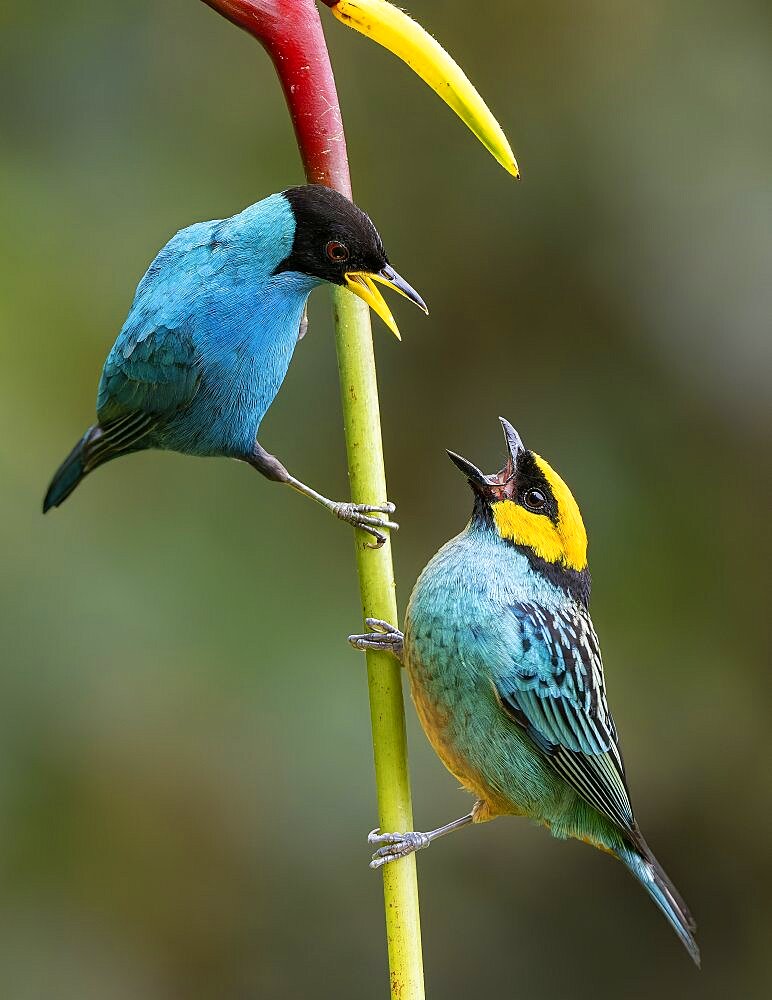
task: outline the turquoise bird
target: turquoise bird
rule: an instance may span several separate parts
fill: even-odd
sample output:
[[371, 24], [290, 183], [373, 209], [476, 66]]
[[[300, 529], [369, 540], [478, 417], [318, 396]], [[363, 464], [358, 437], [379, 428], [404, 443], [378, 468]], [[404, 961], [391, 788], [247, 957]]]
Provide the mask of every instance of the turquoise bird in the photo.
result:
[[403, 634], [389, 622], [367, 619], [374, 632], [349, 637], [356, 648], [390, 650], [405, 664], [418, 714], [426, 734], [446, 767], [477, 799], [469, 815], [429, 832], [370, 833], [370, 844], [379, 846], [370, 865], [376, 868], [426, 846], [449, 832], [504, 815], [524, 815], [547, 827], [558, 838], [576, 838], [616, 856], [631, 871], [665, 915], [695, 963], [700, 964], [694, 924], [687, 907], [647, 845], [634, 818], [616, 729], [607, 702], [600, 647], [589, 613], [590, 577], [587, 565], [587, 537], [578, 506], [566, 484], [543, 458], [525, 448], [514, 428], [502, 418], [508, 453], [507, 463], [499, 473], [486, 476], [474, 464], [451, 452], [447, 453], [468, 479], [475, 498], [469, 526], [440, 550], [422, 572], [410, 598]]
[[305, 331], [305, 308], [310, 291], [325, 282], [344, 286], [368, 303], [399, 338], [396, 325], [375, 281], [396, 290], [427, 312], [423, 299], [390, 265], [380, 237], [368, 216], [337, 191], [310, 184], [274, 194], [228, 219], [199, 223], [177, 233], [158, 254], [138, 286], [128, 317], [104, 365], [97, 398], [97, 423], [86, 431], [54, 476], [44, 500], [43, 512], [62, 503], [90, 471], [115, 458], [150, 448], [175, 451], [198, 456], [223, 456], [243, 460], [271, 480], [284, 483], [328, 508], [334, 515], [373, 535], [378, 545], [385, 541], [382, 527], [396, 528], [396, 524], [372, 515], [394, 513], [392, 503], [361, 505], [334, 502], [302, 483], [256, 441], [260, 423], [284, 381], [296, 344]]

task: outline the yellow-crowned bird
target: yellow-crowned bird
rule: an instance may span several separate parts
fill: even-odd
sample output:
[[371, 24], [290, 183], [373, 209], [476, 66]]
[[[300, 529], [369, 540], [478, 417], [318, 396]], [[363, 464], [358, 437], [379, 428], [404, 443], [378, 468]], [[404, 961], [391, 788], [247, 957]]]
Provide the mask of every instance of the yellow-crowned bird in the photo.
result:
[[477, 799], [469, 815], [429, 832], [371, 832], [370, 844], [379, 845], [370, 864], [375, 868], [422, 848], [451, 831], [503, 815], [524, 815], [547, 827], [555, 837], [580, 839], [621, 859], [667, 917], [695, 963], [700, 964], [694, 924], [687, 907], [647, 845], [634, 818], [616, 729], [607, 703], [600, 647], [589, 613], [590, 578], [587, 563], [587, 538], [578, 506], [567, 485], [543, 458], [525, 448], [514, 428], [502, 418], [509, 458], [502, 471], [485, 476], [474, 464], [449, 451], [450, 457], [466, 477], [475, 497], [470, 524], [435, 554], [418, 579], [407, 608], [404, 637], [392, 624], [368, 618], [372, 633], [349, 637], [356, 648], [390, 649], [406, 666], [415, 704], [426, 734], [446, 767]]

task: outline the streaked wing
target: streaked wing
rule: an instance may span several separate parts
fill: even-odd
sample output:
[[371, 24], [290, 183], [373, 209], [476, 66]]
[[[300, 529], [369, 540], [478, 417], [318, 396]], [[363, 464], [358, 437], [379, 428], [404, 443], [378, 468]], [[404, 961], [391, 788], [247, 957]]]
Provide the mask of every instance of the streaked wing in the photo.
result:
[[507, 608], [503, 631], [506, 662], [502, 663], [502, 647], [493, 666], [494, 681], [503, 707], [526, 731], [552, 767], [583, 799], [623, 829], [632, 830], [634, 823], [615, 726], [607, 705], [601, 655], [589, 614], [579, 606], [555, 612], [534, 603], [522, 602]]

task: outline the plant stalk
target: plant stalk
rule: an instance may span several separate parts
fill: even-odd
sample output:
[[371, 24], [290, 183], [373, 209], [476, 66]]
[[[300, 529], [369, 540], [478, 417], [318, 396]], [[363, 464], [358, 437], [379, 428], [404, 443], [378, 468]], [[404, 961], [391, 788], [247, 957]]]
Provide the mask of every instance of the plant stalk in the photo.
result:
[[[341, 114], [332, 70], [318, 12], [313, 0], [204, 0], [207, 4], [260, 41], [272, 59], [286, 97], [308, 182], [327, 184], [351, 198], [351, 186]], [[334, 320], [351, 496], [355, 503], [381, 503], [387, 500], [375, 363], [368, 307], [345, 289], [333, 291]], [[411, 830], [413, 825], [400, 665], [388, 653], [367, 652], [367, 668], [380, 828], [387, 830]], [[423, 1000], [424, 991], [419, 910], [415, 859], [413, 855], [382, 867], [392, 1000]], [[356, 551], [363, 615], [397, 622], [397, 607], [390, 541], [378, 549], [369, 548], [369, 535], [357, 531]]]

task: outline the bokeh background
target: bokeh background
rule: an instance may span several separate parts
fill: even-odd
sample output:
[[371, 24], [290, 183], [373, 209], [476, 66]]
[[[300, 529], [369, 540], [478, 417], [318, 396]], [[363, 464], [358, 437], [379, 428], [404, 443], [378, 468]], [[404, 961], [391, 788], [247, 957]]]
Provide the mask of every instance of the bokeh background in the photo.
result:
[[[619, 865], [580, 844], [559, 843], [524, 821], [503, 820], [447, 840], [419, 858], [427, 977], [431, 997], [670, 998], [770, 996], [769, 731], [767, 438], [772, 287], [772, 12], [762, 0], [571, 4], [414, 0], [412, 11], [457, 56], [509, 132], [524, 172], [515, 186], [429, 91], [392, 57], [323, 15], [341, 93], [358, 200], [378, 221], [393, 261], [431, 303], [431, 319], [396, 301], [402, 345], [375, 323], [389, 483], [403, 523], [395, 549], [401, 607], [426, 559], [466, 522], [471, 498], [443, 451], [451, 446], [493, 471], [502, 459], [499, 412], [565, 475], [580, 500], [591, 537], [594, 612], [641, 825], [698, 918], [705, 968], [698, 975], [661, 917]], [[39, 503], [51, 473], [92, 417], [97, 375], [148, 261], [173, 232], [195, 220], [225, 216], [302, 178], [292, 136], [271, 65], [253, 41], [194, 0], [54, 4], [49, 1], [0, 13], [0, 473], [3, 497], [0, 524], [0, 991], [6, 1000], [183, 1000], [383, 997], [386, 986], [380, 879], [367, 869], [366, 833], [376, 822], [364, 668], [344, 638], [360, 624], [350, 535], [319, 509], [235, 463], [158, 454], [137, 455], [101, 470], [60, 510], [43, 520]], [[348, 495], [327, 293], [313, 294], [310, 330], [260, 436], [298, 475], [334, 496]], [[465, 812], [469, 802], [432, 754], [408, 706], [417, 826], [427, 828]]]

